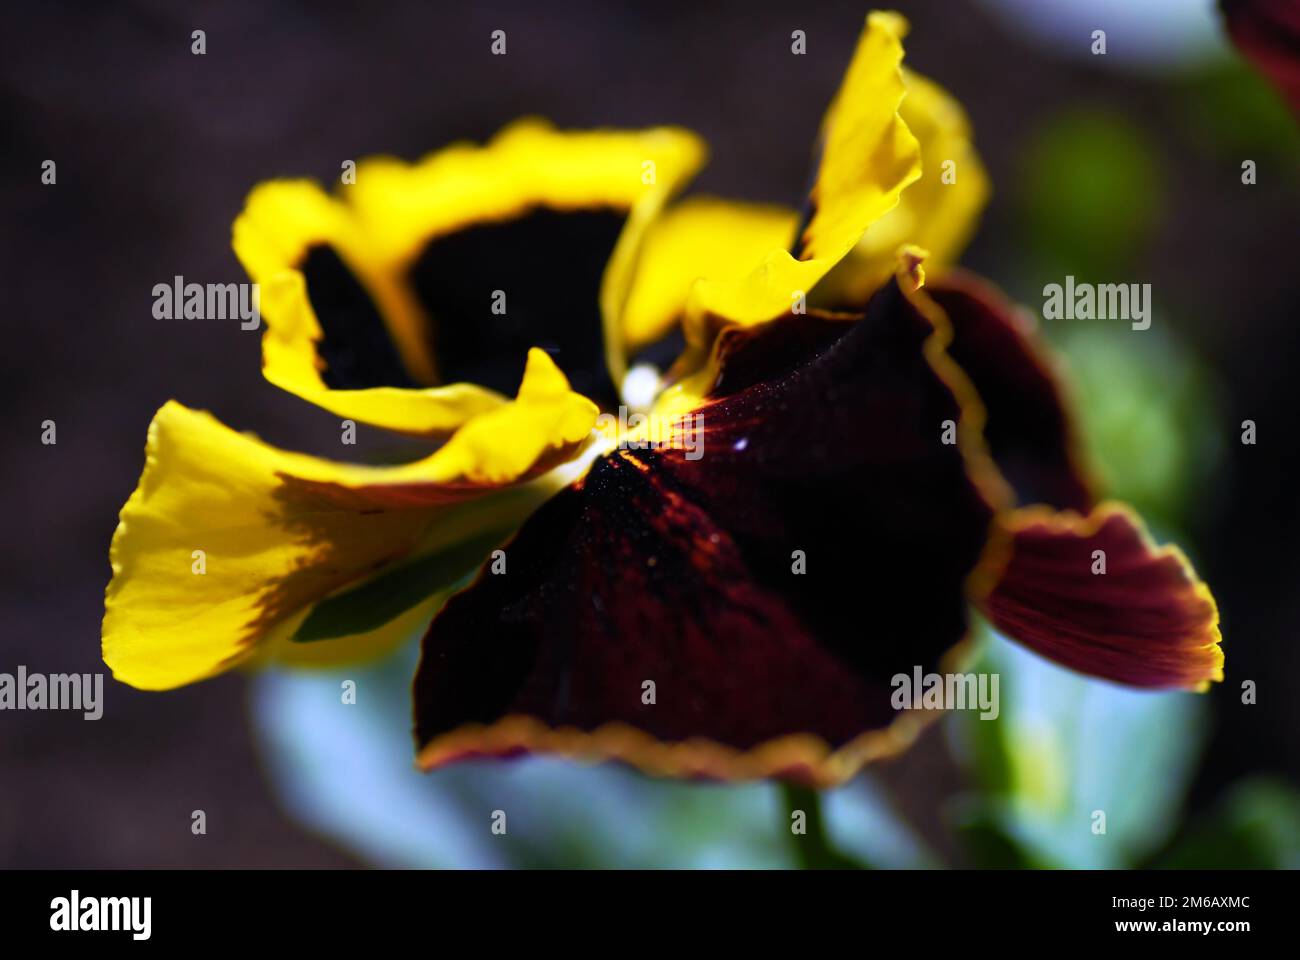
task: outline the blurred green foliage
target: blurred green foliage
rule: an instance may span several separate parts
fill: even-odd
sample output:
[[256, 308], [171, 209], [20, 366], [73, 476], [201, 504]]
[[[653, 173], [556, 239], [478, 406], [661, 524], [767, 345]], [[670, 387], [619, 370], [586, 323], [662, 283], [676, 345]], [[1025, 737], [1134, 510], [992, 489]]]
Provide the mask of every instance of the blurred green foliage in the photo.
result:
[[1264, 777], [1235, 783], [1215, 810], [1197, 819], [1147, 865], [1160, 868], [1204, 869], [1221, 867], [1300, 870], [1300, 792], [1282, 782]]
[[1033, 136], [1021, 162], [1021, 187], [1017, 197], [1027, 241], [1021, 244], [1031, 275], [1058, 278], [1070, 274], [1080, 281], [1117, 280], [1132, 276], [1134, 265], [1156, 229], [1166, 206], [1159, 160], [1142, 131], [1126, 119], [1100, 108], [1082, 107], [1060, 113]]
[[1288, 175], [1300, 186], [1300, 170], [1294, 161], [1300, 157], [1300, 128], [1281, 94], [1256, 71], [1240, 60], [1234, 59], [1185, 76], [1171, 79], [1166, 101], [1194, 148], [1237, 166], [1242, 158], [1283, 160], [1274, 168]]
[[1057, 337], [1058, 346], [1069, 361], [1069, 380], [1076, 403], [1085, 452], [1104, 496], [1131, 502], [1154, 528], [1168, 532], [1180, 530], [1190, 510], [1198, 506], [1201, 491], [1212, 483], [1224, 452], [1224, 431], [1204, 427], [1220, 421], [1221, 392], [1205, 365], [1160, 325], [1158, 317], [1152, 328], [1136, 336], [1126, 329], [1106, 329], [1097, 324], [1079, 324]]

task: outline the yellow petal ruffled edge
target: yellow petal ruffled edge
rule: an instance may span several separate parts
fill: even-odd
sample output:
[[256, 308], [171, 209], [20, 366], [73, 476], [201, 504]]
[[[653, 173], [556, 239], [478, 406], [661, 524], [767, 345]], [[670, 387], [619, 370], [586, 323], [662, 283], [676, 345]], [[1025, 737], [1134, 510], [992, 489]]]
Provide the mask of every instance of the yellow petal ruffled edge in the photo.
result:
[[[106, 592], [102, 655], [117, 679], [143, 689], [165, 689], [200, 680], [265, 653], [294, 630], [314, 603], [410, 558], [430, 553], [523, 518], [556, 487], [547, 472], [577, 456], [590, 441], [597, 411], [593, 403], [569, 389], [567, 381], [543, 351], [533, 349], [517, 398], [471, 421], [434, 454], [414, 463], [395, 467], [358, 466], [280, 450], [223, 425], [210, 415], [169, 401], [157, 414], [149, 428], [145, 469], [138, 486], [123, 509], [109, 554], [114, 574]], [[335, 653], [345, 656], [388, 642], [392, 635], [368, 634], [353, 643], [331, 641]]]
[[974, 231], [992, 188], [975, 148], [970, 122], [960, 103], [936, 83], [904, 67], [903, 74], [907, 92], [898, 112], [920, 144], [922, 171], [920, 178], [903, 191], [899, 204], [870, 226], [847, 256], [823, 279], [813, 300], [820, 305], [843, 307], [862, 305], [894, 272], [899, 248], [911, 243], [929, 251], [925, 269], [936, 277], [957, 261]]
[[616, 382], [625, 366], [621, 329], [610, 319], [627, 293], [631, 267], [646, 229], [666, 200], [692, 176], [706, 157], [703, 143], [691, 132], [669, 126], [640, 131], [558, 131], [541, 119], [527, 118], [508, 126], [486, 145], [457, 143], [412, 164], [384, 156], [359, 162], [354, 181], [332, 196], [308, 180], [271, 181], [253, 190], [233, 228], [233, 248], [254, 282], [262, 286], [263, 366], [267, 380], [336, 414], [411, 434], [443, 434], [504, 401], [497, 393], [472, 384], [453, 384], [412, 390], [389, 387], [338, 391], [325, 385], [315, 344], [323, 337], [299, 266], [312, 245], [331, 245], [376, 304], [407, 371], [418, 384], [436, 384], [437, 364], [428, 348], [430, 323], [406, 278], [410, 266], [428, 240], [476, 223], [506, 220], [541, 206], [562, 210], [605, 208], [628, 211], [628, 218], [605, 271], [599, 300], [606, 315], [606, 350]]
[[897, 205], [904, 189], [921, 175], [920, 147], [898, 112], [906, 91], [901, 70], [907, 21], [899, 14], [872, 12], [840, 88], [826, 114], [822, 128], [819, 167], [811, 194], [812, 214], [798, 241], [798, 258], [785, 248], [775, 248], [742, 280], [701, 279], [694, 284], [687, 308], [688, 339], [692, 324], [711, 314], [743, 325], [769, 320], [795, 307], [858, 242], [871, 224]]
[[[869, 20], [853, 63], [824, 122], [827, 146], [813, 197], [821, 201], [803, 234], [805, 255], [820, 252], [820, 264], [805, 267], [785, 251], [795, 246], [798, 214], [790, 209], [700, 196], [673, 205], [648, 229], [621, 318], [624, 335], [633, 349], [663, 336], [692, 309], [686, 330], [698, 364], [719, 322], [751, 323], [791, 309], [802, 292], [810, 305], [830, 309], [858, 309], [894, 274], [900, 248], [910, 243], [929, 250], [927, 266], [933, 273], [954, 262], [970, 238], [989, 193], [988, 178], [974, 148], [969, 120], [958, 102], [931, 80], [898, 65], [906, 24], [898, 15], [880, 14]], [[875, 135], [895, 176], [882, 176], [874, 192], [852, 178], [872, 175], [872, 165], [862, 163], [858, 144]], [[901, 128], [908, 129], [919, 145], [919, 179], [911, 166], [912, 148]], [[906, 94], [897, 102], [900, 75]], [[824, 277], [825, 267], [847, 250]], [[894, 117], [880, 106], [897, 105]]]

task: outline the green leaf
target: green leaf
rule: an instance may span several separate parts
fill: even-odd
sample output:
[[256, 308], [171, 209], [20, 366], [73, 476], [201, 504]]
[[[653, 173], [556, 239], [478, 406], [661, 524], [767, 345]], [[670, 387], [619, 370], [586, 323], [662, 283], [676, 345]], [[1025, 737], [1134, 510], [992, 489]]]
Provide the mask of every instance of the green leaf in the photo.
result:
[[316, 606], [302, 623], [292, 640], [301, 643], [323, 641], [367, 632], [382, 626], [435, 593], [450, 589], [477, 569], [485, 559], [507, 536], [507, 532], [498, 530], [425, 556], [387, 572], [363, 584], [326, 599]]

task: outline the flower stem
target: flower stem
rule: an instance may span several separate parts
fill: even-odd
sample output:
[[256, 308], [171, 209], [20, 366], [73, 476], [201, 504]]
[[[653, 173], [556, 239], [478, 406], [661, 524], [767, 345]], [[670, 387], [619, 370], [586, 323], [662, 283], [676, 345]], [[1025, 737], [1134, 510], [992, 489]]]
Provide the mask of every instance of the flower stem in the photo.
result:
[[[817, 790], [789, 783], [780, 783], [784, 819], [783, 828], [793, 830], [791, 835], [795, 860], [800, 869], [870, 869], [869, 865], [844, 855], [833, 846], [826, 835], [821, 804], [821, 795]], [[802, 811], [805, 816], [805, 834], [794, 833], [792, 815], [796, 811]]]

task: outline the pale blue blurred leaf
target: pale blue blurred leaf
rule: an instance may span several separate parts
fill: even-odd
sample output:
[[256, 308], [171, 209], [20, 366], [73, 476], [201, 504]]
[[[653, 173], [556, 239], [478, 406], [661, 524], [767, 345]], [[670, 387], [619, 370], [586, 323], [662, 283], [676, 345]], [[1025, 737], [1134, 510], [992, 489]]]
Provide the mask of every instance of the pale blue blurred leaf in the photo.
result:
[[[988, 630], [979, 670], [1000, 673], [1001, 712], [997, 720], [980, 720], [975, 713], [959, 714], [950, 728], [959, 754], [965, 757], [984, 786], [968, 814], [989, 819], [1022, 848], [1030, 863], [1075, 868], [1114, 868], [1132, 865], [1164, 842], [1178, 821], [1182, 800], [1203, 741], [1205, 700], [1190, 693], [1139, 691], [1092, 679], [1061, 668]], [[1105, 811], [1106, 834], [1093, 833], [1093, 811]]]

